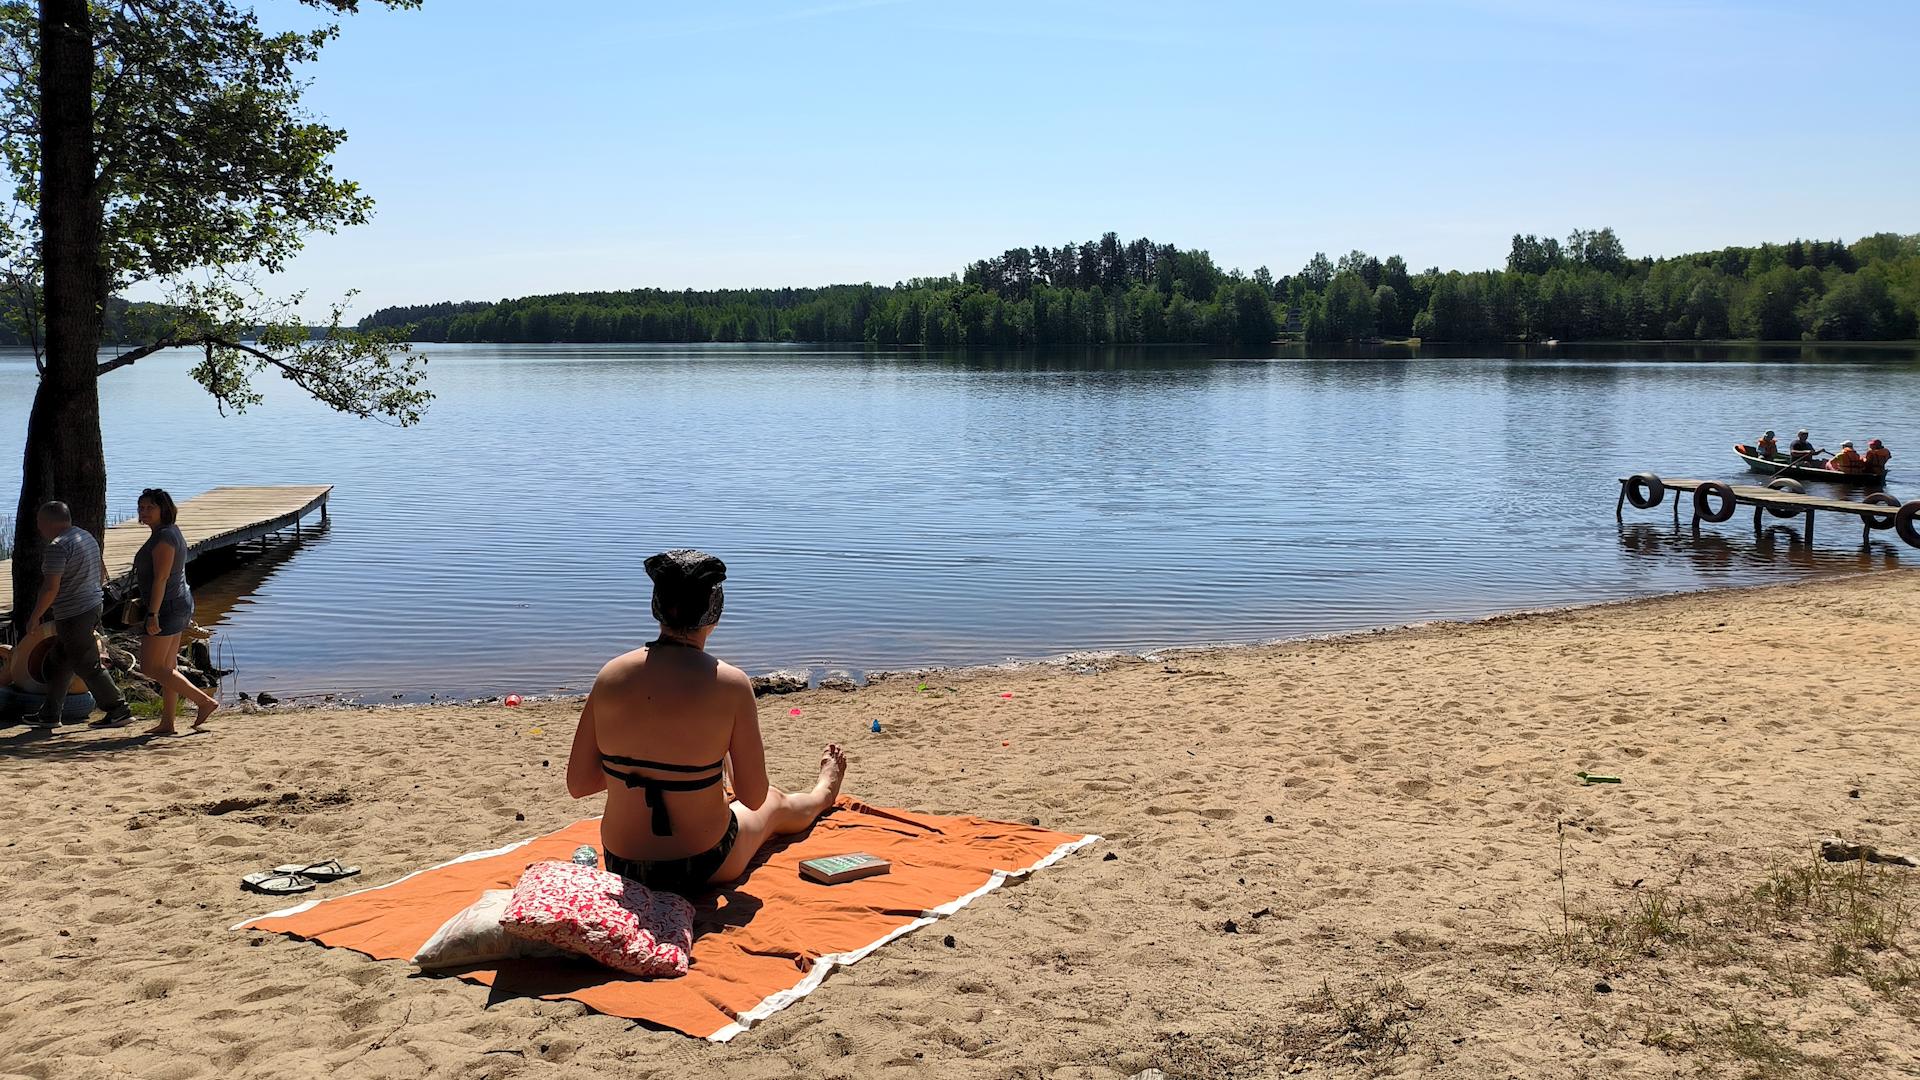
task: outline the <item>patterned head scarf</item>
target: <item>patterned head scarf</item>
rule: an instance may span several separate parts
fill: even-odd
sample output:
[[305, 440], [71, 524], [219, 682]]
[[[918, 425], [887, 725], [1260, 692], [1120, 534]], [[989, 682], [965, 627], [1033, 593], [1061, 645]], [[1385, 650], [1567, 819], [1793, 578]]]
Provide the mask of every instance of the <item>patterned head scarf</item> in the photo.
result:
[[714, 625], [722, 615], [724, 595], [721, 585], [726, 576], [726, 566], [718, 557], [693, 549], [675, 549], [649, 557], [643, 565], [654, 585], [651, 607], [653, 616], [664, 626], [673, 629], [696, 629]]

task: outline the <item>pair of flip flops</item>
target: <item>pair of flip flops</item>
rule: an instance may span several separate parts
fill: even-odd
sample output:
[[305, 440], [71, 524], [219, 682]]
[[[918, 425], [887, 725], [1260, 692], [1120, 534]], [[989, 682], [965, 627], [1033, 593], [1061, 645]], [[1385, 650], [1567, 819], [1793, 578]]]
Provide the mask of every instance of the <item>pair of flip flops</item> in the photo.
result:
[[290, 895], [312, 891], [317, 883], [332, 882], [357, 875], [362, 871], [356, 866], [344, 866], [337, 859], [314, 863], [281, 865], [271, 870], [249, 874], [242, 878], [242, 886], [249, 890], [270, 895]]

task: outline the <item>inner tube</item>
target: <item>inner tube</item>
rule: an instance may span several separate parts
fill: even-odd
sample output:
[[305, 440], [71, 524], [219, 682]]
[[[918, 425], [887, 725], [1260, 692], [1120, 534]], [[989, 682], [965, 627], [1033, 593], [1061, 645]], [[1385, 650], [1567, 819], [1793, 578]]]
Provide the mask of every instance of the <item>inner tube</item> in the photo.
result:
[[[5, 686], [0, 686], [0, 724], [7, 717], [28, 717], [38, 714], [45, 701], [45, 694], [33, 693]], [[70, 693], [65, 700], [62, 711], [62, 719], [71, 722], [82, 721], [88, 718], [94, 710], [96, 704], [91, 694], [83, 690], [77, 693]]]
[[1920, 526], [1916, 526], [1916, 519], [1920, 519], [1920, 500], [1911, 500], [1900, 506], [1894, 517], [1893, 527], [1900, 538], [1910, 546], [1920, 548]]
[[[1804, 486], [1793, 479], [1782, 477], [1770, 481], [1766, 486], [1771, 489], [1796, 494], [1805, 494]], [[1803, 511], [1794, 508], [1769, 506], [1768, 513], [1775, 517], [1784, 518], [1798, 517]]]
[[[1723, 483], [1710, 481], [1701, 484], [1694, 490], [1693, 505], [1695, 516], [1702, 520], [1715, 523], [1727, 521], [1734, 515], [1737, 505], [1732, 487]], [[1711, 505], [1714, 499], [1719, 499], [1718, 507]]]
[[[1869, 529], [1884, 530], [1895, 527], [1895, 512], [1884, 515], [1863, 515], [1863, 520]], [[1897, 508], [1901, 505], [1898, 499], [1884, 492], [1874, 492], [1864, 497], [1863, 502], [1872, 505], [1879, 505]]]
[[1626, 493], [1628, 501], [1638, 509], [1651, 509], [1661, 504], [1665, 497], [1666, 488], [1660, 477], [1652, 473], [1638, 473], [1630, 477], [1626, 483]]

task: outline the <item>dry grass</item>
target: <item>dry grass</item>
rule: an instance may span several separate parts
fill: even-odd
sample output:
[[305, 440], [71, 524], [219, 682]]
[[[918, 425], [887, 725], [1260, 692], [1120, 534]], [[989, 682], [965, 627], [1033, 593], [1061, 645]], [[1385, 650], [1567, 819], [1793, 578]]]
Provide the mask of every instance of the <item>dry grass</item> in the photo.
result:
[[1150, 1062], [1171, 1080], [1228, 1080], [1285, 1075], [1312, 1066], [1339, 1066], [1367, 1073], [1387, 1071], [1389, 1063], [1411, 1051], [1413, 1025], [1425, 1006], [1397, 980], [1385, 980], [1339, 992], [1326, 980], [1315, 994], [1276, 1013], [1287, 1020], [1254, 1022], [1221, 1032], [1193, 1034], [1179, 1032], [1162, 1036]]
[[[1644, 969], [1666, 975], [1682, 964], [1725, 994], [1647, 995], [1643, 1044], [1690, 1058], [1696, 1068], [1716, 1076], [1721, 1066], [1742, 1077], [1763, 1078], [1845, 1074], [1844, 1061], [1793, 1045], [1793, 1020], [1814, 999], [1843, 1002], [1859, 1016], [1889, 1007], [1910, 1019], [1920, 1014], [1911, 990], [1920, 984], [1920, 963], [1911, 952], [1910, 909], [1920, 884], [1920, 871], [1860, 863], [1833, 864], [1816, 856], [1779, 864], [1749, 888], [1682, 893], [1677, 885], [1638, 889], [1614, 910], [1591, 911], [1562, 907], [1560, 932], [1550, 935], [1557, 960], [1604, 977], [1632, 977]], [[1858, 994], [1862, 983], [1872, 995]]]

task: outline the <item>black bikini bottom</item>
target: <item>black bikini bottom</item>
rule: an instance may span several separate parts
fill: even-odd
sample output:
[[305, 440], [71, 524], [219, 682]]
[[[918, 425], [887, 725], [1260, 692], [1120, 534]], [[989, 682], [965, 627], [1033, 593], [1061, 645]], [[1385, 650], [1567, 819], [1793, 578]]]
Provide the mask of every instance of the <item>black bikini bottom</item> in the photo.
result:
[[675, 893], [689, 898], [707, 891], [713, 876], [726, 861], [738, 837], [738, 819], [730, 810], [728, 828], [715, 846], [704, 852], [678, 859], [648, 861], [627, 859], [608, 850], [604, 854], [606, 870], [650, 889]]

